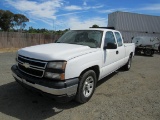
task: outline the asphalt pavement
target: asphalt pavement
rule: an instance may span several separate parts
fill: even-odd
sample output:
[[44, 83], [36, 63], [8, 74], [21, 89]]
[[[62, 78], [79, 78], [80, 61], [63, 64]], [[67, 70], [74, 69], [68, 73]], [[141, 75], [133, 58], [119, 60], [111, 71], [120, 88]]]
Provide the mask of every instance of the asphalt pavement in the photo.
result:
[[55, 119], [56, 120], [160, 120], [160, 55], [156, 54], [152, 57], [140, 56], [136, 56], [133, 58], [132, 65], [130, 71], [124, 71], [120, 70], [99, 81], [95, 92], [90, 101], [84, 104], [79, 104], [74, 101], [67, 103], [59, 103], [47, 97], [45, 97], [27, 90], [20, 86], [14, 79], [11, 72], [10, 68], [15, 62], [15, 52], [9, 53], [0, 53], [0, 120], [20, 119], [25, 120], [41, 120], [46, 119], [51, 120]]

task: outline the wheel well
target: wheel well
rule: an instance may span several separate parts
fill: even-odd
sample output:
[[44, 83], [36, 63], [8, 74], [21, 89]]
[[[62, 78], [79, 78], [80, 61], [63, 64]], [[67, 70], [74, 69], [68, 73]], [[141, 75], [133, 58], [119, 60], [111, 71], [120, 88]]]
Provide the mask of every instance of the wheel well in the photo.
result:
[[133, 56], [133, 52], [130, 53], [130, 58], [134, 57]]
[[82, 71], [80, 75], [81, 77], [86, 71], [91, 70], [93, 70], [96, 74], [97, 80], [98, 80], [100, 72], [99, 70], [99, 66], [97, 65], [90, 67]]

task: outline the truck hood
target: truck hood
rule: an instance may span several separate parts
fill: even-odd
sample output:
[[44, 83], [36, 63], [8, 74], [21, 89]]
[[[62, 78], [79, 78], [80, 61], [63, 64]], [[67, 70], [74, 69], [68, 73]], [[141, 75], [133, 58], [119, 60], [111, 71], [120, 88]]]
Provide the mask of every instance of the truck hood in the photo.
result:
[[60, 43], [52, 43], [50, 44], [46, 44], [34, 46], [24, 48], [19, 50], [18, 53], [20, 55], [31, 58], [47, 61], [60, 60], [65, 60], [67, 61], [73, 58], [86, 54], [93, 52], [94, 52], [98, 49], [96, 48], [91, 48], [87, 46], [79, 45], [70, 44]]

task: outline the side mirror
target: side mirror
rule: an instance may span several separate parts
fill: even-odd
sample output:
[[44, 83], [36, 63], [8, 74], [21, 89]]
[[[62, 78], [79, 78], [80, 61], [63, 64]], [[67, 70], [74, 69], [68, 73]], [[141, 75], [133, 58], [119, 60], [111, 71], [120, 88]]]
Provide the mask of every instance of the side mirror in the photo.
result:
[[108, 45], [104, 46], [104, 49], [117, 49], [117, 44], [113, 43], [108, 43], [106, 44]]

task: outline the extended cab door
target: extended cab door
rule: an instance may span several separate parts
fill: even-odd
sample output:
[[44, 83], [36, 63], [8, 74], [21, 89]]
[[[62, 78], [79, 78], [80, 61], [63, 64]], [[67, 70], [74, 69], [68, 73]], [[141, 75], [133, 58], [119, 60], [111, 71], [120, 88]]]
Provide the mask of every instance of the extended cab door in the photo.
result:
[[105, 33], [104, 46], [107, 46], [109, 42], [110, 43], [114, 43], [112, 44], [116, 45], [116, 48], [112, 49], [107, 49], [109, 48], [103, 49], [103, 57], [104, 55], [103, 61], [102, 72], [103, 70], [102, 74], [102, 78], [106, 76], [117, 69], [117, 65], [116, 63], [118, 59], [117, 58], [117, 43], [113, 32], [112, 31], [108, 31]]
[[115, 32], [114, 31], [117, 42], [118, 47], [117, 48], [117, 53], [116, 60], [117, 58], [118, 67], [120, 67], [125, 64], [125, 59], [124, 61], [125, 57], [125, 49], [122, 37], [120, 33], [119, 32]]

